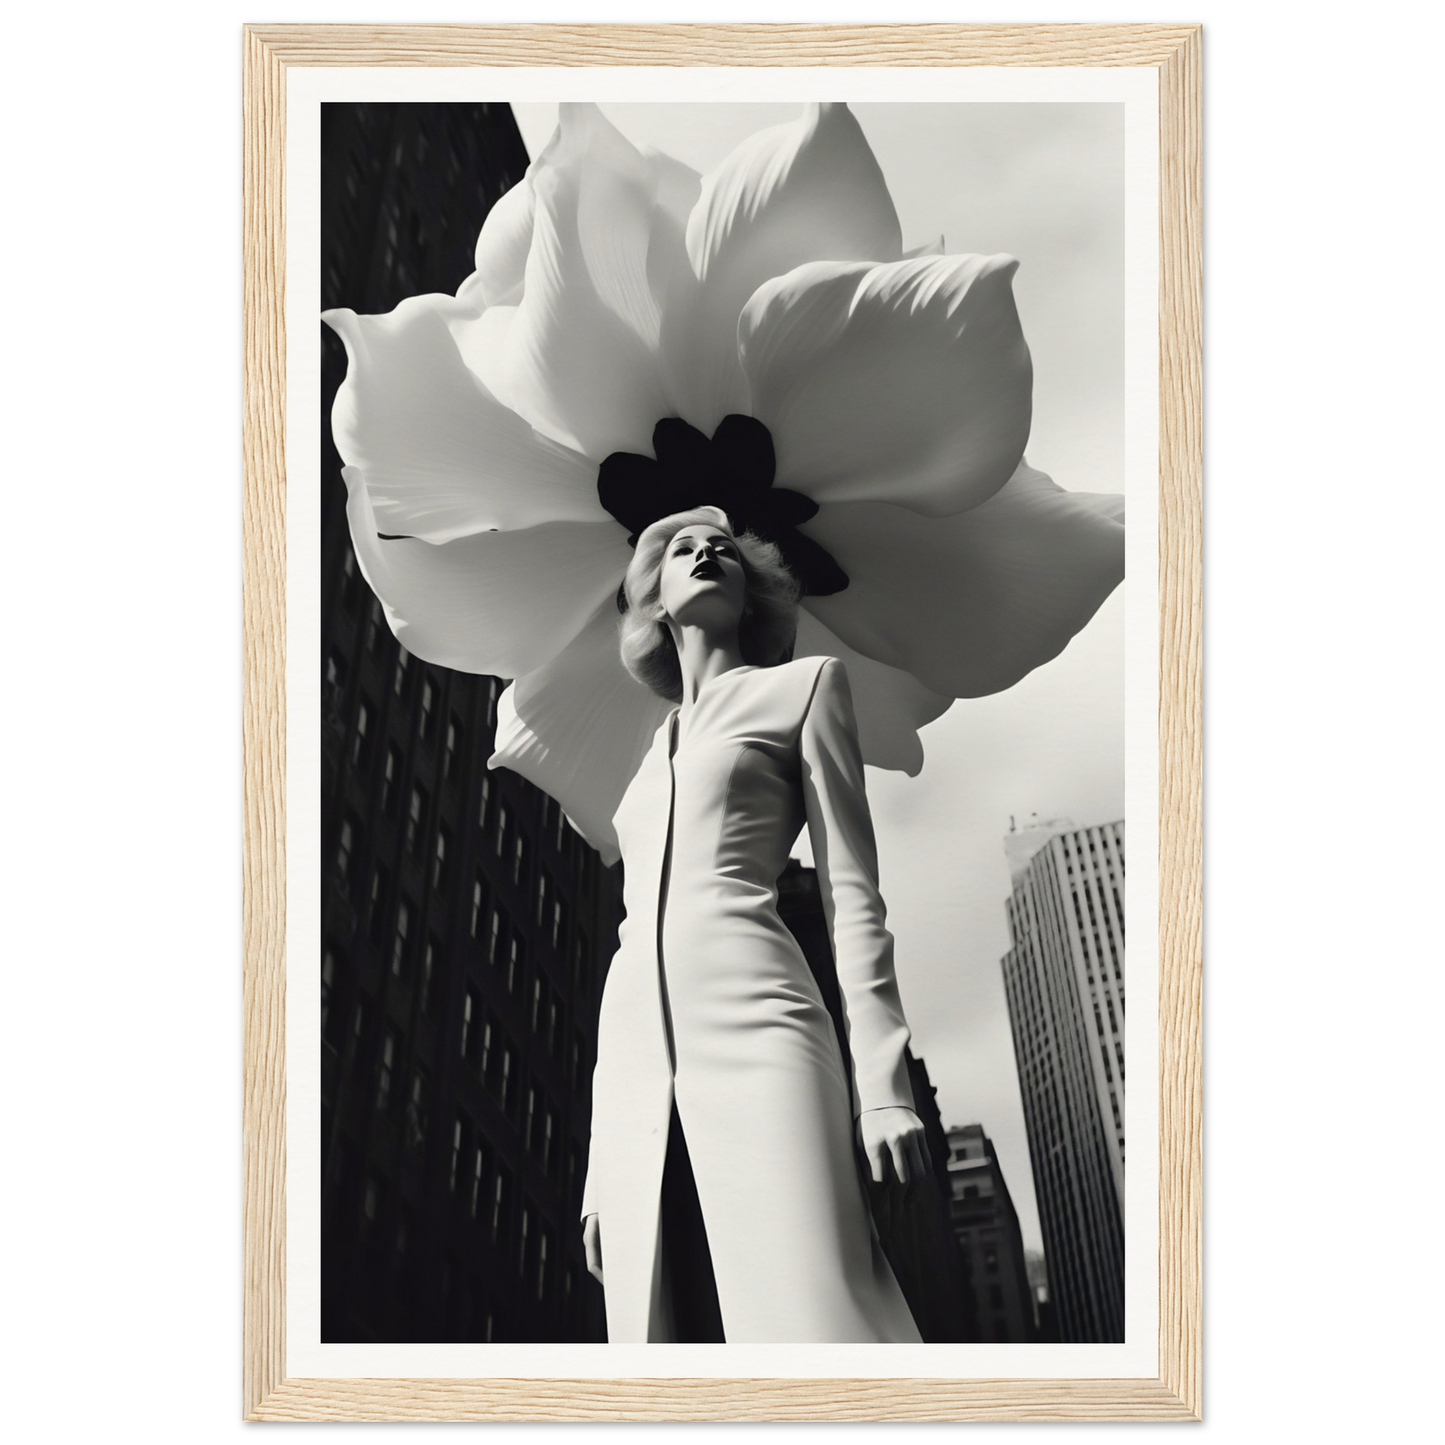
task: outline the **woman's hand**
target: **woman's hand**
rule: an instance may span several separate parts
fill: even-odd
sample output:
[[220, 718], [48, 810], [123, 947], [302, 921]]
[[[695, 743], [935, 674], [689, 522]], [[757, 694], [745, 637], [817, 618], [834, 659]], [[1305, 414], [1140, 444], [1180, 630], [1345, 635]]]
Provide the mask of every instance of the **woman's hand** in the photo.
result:
[[601, 1249], [599, 1215], [590, 1213], [583, 1221], [583, 1241], [587, 1267], [589, 1272], [599, 1283], [603, 1283], [603, 1273]]
[[857, 1132], [859, 1145], [867, 1161], [873, 1181], [878, 1185], [893, 1182], [906, 1186], [918, 1182], [932, 1171], [922, 1122], [913, 1110], [905, 1107], [886, 1107], [866, 1111], [857, 1118]]

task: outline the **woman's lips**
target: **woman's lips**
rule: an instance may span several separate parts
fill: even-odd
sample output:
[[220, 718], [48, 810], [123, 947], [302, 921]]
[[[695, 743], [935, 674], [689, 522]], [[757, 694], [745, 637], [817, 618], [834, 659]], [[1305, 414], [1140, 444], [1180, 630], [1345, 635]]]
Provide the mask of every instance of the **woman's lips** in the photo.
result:
[[722, 577], [723, 571], [719, 563], [710, 559], [706, 559], [695, 565], [691, 572], [691, 577], [709, 580], [715, 580]]

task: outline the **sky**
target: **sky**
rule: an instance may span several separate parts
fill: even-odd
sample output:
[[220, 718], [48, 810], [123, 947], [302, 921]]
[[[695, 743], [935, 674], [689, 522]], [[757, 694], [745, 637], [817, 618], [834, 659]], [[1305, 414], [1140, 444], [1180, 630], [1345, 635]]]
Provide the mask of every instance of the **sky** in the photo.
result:
[[[1011, 887], [1002, 844], [1012, 820], [1065, 818], [1082, 827], [1123, 817], [1123, 592], [1121, 587], [1060, 656], [996, 697], [960, 701], [922, 732], [926, 763], [917, 779], [869, 768], [868, 788], [879, 844], [881, 882], [895, 941], [899, 982], [917, 1053], [928, 1065], [945, 1125], [981, 1123], [994, 1140], [1029, 1249], [1042, 1249], [1000, 963], [1010, 943], [1003, 903]], [[852, 107], [883, 171], [901, 222], [905, 250], [943, 237], [945, 252], [1009, 253], [1021, 261], [1013, 289], [1034, 365], [1034, 409], [1027, 460], [1070, 491], [1123, 492], [1123, 109], [1113, 104], [875, 103]], [[706, 173], [749, 133], [799, 116], [801, 104], [603, 104], [604, 113], [631, 141], [664, 150]], [[535, 156], [555, 128], [556, 104], [513, 104], [528, 151]], [[805, 836], [796, 852], [809, 862]]]

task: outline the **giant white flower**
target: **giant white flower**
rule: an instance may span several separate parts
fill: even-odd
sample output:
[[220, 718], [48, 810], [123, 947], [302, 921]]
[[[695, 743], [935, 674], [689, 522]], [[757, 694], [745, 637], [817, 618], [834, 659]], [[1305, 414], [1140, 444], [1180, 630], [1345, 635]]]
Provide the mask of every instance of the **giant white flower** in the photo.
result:
[[667, 155], [634, 147], [591, 105], [563, 105], [557, 131], [522, 181], [493, 206], [476, 245], [476, 269], [456, 294], [412, 297], [386, 316], [326, 313], [348, 349], [349, 369], [332, 413], [356, 555], [397, 636], [414, 655], [444, 666], [507, 677], [494, 758], [546, 789], [605, 857], [616, 857], [611, 815], [668, 705], [633, 682], [618, 662], [616, 596], [639, 522], [706, 500], [727, 507], [736, 521], [773, 534], [807, 582], [796, 653], [838, 655], [848, 666], [866, 761], [916, 775], [923, 762], [918, 730], [959, 698], [998, 692], [1059, 653], [1123, 577], [1122, 498], [1065, 492], [1022, 460], [1030, 422], [1032, 368], [1011, 292], [1012, 257], [902, 253], [898, 218], [879, 167], [850, 111], [842, 104], [809, 106], [801, 120], [752, 135], [705, 178]]

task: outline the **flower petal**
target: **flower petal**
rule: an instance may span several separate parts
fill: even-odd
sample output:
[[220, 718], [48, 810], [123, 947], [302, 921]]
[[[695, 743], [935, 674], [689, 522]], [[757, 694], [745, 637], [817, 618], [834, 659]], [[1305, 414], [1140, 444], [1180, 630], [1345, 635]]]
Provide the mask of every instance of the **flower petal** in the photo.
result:
[[485, 306], [515, 305], [522, 297], [525, 267], [532, 239], [536, 205], [536, 197], [529, 177], [525, 177], [493, 203], [484, 221], [475, 249], [475, 273], [462, 285], [478, 290]]
[[671, 298], [664, 321], [664, 358], [679, 414], [709, 436], [726, 413], [749, 410], [736, 355], [737, 318], [751, 294], [766, 281], [811, 260], [891, 262], [902, 254], [899, 221], [880, 169], [855, 118], [844, 104], [810, 104], [798, 121], [761, 131], [742, 142], [702, 183], [701, 195], [687, 223], [687, 249], [696, 286]]
[[499, 699], [495, 752], [488, 766], [512, 768], [555, 799], [576, 828], [610, 865], [620, 856], [612, 821], [623, 795], [671, 705], [631, 678], [620, 661], [616, 602], [609, 597], [566, 649], [541, 668], [519, 676]]
[[813, 263], [763, 285], [748, 302], [739, 324], [740, 357], [752, 394], [751, 411], [772, 430], [778, 463], [777, 484], [801, 490], [818, 501], [886, 501], [942, 516], [976, 505], [1003, 487], [1020, 461], [1030, 427], [1032, 370], [1010, 286], [1017, 263], [1009, 256], [941, 256], [874, 266]]
[[910, 673], [927, 686], [951, 697], [975, 697], [1000, 692], [1060, 653], [1124, 577], [1124, 534], [1121, 497], [1063, 492], [1044, 474], [1022, 464], [1006, 486], [982, 506], [954, 516], [936, 519], [883, 503], [826, 504], [803, 528], [830, 550], [850, 576], [850, 587], [835, 596], [809, 599], [807, 606], [855, 649]]
[[393, 632], [410, 652], [428, 662], [464, 671], [510, 677], [538, 668], [566, 647], [604, 600], [613, 605], [618, 581], [631, 558], [624, 533], [610, 518], [604, 523], [556, 522], [519, 530], [481, 532], [437, 545], [408, 537], [379, 537], [369, 482], [356, 467], [342, 470], [348, 489], [348, 518], [355, 552], [365, 578], [381, 600]]
[[[448, 326], [464, 363], [491, 396], [504, 406], [509, 406], [505, 352], [507, 338], [516, 317], [516, 305], [498, 305], [481, 310], [478, 314], [459, 313], [449, 318]], [[579, 466], [590, 471], [592, 464], [579, 456]]]
[[657, 203], [676, 221], [684, 227], [700, 195], [701, 177], [698, 172], [680, 160], [651, 146], [638, 146], [638, 152], [654, 175]]
[[337, 395], [332, 414], [333, 435], [344, 462], [363, 471], [379, 531], [440, 542], [485, 529], [527, 527], [550, 521], [601, 521], [607, 518], [595, 494], [595, 468], [578, 454], [542, 436], [490, 394], [466, 366], [448, 326], [472, 319], [465, 304], [448, 295], [425, 295], [407, 299], [388, 315], [360, 316], [347, 309], [328, 311], [323, 318], [345, 342], [349, 372]]
[[678, 219], [673, 210], [684, 187], [677, 165], [643, 157], [592, 105], [563, 104], [558, 130], [531, 170], [537, 210], [521, 299], [506, 341], [507, 397], [540, 430], [583, 452], [595, 463], [615, 450], [642, 450], [657, 420], [671, 410], [657, 355], [662, 293], [685, 264]]
[[953, 698], [932, 691], [908, 673], [866, 656], [853, 649], [817, 615], [813, 599], [800, 607], [795, 656], [833, 656], [844, 662], [849, 679], [864, 762], [877, 767], [916, 776], [923, 766], [923, 749], [917, 730], [944, 713], [952, 705]]

